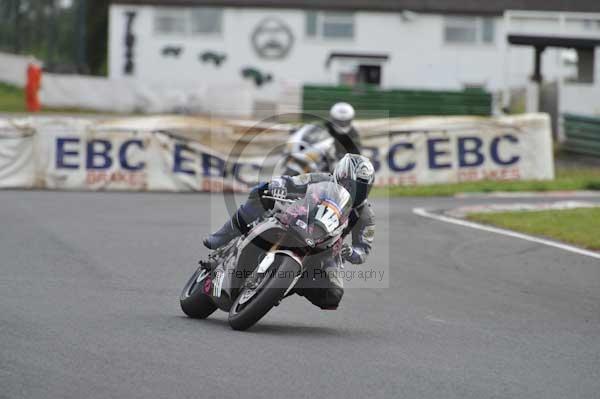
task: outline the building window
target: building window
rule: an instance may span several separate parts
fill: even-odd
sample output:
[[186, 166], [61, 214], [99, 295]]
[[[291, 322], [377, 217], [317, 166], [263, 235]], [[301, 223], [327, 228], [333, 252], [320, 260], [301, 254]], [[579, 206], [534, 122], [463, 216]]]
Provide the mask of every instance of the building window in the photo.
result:
[[495, 35], [495, 22], [493, 18], [483, 18], [481, 19], [482, 29], [482, 41], [485, 43], [492, 44], [494, 43]]
[[191, 13], [191, 34], [220, 34], [222, 29], [222, 10], [215, 8], [194, 8]]
[[316, 38], [318, 37], [328, 39], [352, 39], [354, 36], [354, 15], [351, 13], [342, 13], [307, 11], [305, 15], [305, 31], [307, 37]]
[[154, 15], [154, 30], [157, 35], [177, 35], [181, 36], [194, 35], [219, 34], [222, 29], [222, 9], [203, 7], [197, 7], [193, 8], [156, 8]]
[[326, 38], [353, 38], [354, 34], [354, 19], [352, 14], [346, 13], [323, 13], [322, 22], [322, 35]]
[[493, 44], [495, 39], [495, 22], [493, 18], [482, 17], [452, 16], [445, 17], [444, 37], [445, 43], [458, 44]]
[[185, 35], [188, 31], [186, 15], [185, 10], [172, 9], [156, 9], [154, 20], [154, 32], [161, 35]]
[[[585, 30], [600, 30], [600, 19], [595, 19], [597, 20], [591, 19], [583, 19], [583, 25]], [[570, 22], [569, 20], [566, 22]]]
[[307, 11], [305, 15], [305, 27], [306, 35], [309, 37], [316, 37], [317, 35], [317, 27], [318, 13], [314, 11]]

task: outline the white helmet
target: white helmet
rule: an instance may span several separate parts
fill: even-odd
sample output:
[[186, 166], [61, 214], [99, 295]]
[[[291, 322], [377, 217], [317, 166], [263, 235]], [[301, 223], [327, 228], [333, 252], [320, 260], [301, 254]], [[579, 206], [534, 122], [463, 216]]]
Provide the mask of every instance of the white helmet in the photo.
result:
[[353, 206], [355, 207], [361, 204], [367, 199], [372, 186], [374, 182], [375, 172], [373, 165], [367, 157], [361, 155], [348, 153], [336, 165], [333, 172], [334, 181], [348, 190], [353, 199]]
[[351, 129], [352, 122], [355, 115], [355, 111], [353, 107], [349, 104], [345, 102], [341, 102], [334, 104], [330, 110], [330, 120], [335, 130], [342, 134], [347, 134]]

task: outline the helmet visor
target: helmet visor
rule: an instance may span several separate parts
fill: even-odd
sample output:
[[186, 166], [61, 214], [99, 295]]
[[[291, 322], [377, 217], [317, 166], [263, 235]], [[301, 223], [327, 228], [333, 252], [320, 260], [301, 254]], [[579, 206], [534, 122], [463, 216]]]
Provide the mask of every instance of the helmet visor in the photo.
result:
[[334, 120], [333, 123], [335, 130], [341, 133], [347, 133], [351, 130], [352, 120]]
[[350, 194], [352, 199], [353, 207], [355, 207], [363, 203], [368, 197], [372, 187], [372, 183], [368, 180], [360, 178], [356, 180], [345, 178], [338, 181], [338, 183], [344, 187]]

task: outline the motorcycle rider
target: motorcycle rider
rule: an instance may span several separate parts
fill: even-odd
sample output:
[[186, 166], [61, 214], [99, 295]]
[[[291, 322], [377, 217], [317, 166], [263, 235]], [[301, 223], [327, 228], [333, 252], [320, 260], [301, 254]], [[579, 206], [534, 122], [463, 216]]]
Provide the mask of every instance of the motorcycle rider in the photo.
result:
[[[367, 199], [374, 180], [374, 169], [367, 157], [355, 154], [346, 154], [337, 164], [332, 175], [325, 173], [313, 173], [294, 176], [282, 176], [256, 186], [251, 192], [247, 200], [221, 229], [205, 238], [203, 242], [208, 249], [216, 249], [226, 244], [236, 237], [249, 232], [251, 223], [258, 219], [268, 210], [273, 208], [275, 201], [264, 197], [286, 198], [289, 194], [304, 195], [309, 185], [325, 181], [333, 181], [342, 186], [350, 193], [353, 202], [348, 225], [339, 244], [335, 246], [333, 252], [322, 263], [322, 273], [309, 286], [296, 289], [296, 293], [306, 297], [309, 301], [322, 309], [336, 309], [343, 295], [343, 282], [338, 273], [344, 260], [354, 264], [363, 264], [371, 250], [375, 229], [374, 213]], [[352, 232], [352, 245], [341, 245], [341, 240]]]
[[354, 108], [349, 104], [345, 102], [338, 102], [331, 107], [329, 120], [325, 122], [325, 126], [331, 136], [334, 138], [336, 159], [339, 160], [347, 153], [356, 154], [361, 154], [361, 142], [359, 134], [352, 124], [355, 114]]

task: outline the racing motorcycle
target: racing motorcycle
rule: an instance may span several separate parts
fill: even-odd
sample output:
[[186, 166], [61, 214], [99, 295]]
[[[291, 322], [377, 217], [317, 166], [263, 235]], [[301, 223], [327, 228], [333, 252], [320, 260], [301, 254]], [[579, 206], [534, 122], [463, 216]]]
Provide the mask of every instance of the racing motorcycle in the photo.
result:
[[212, 252], [191, 277], [182, 291], [179, 302], [184, 313], [191, 318], [204, 319], [218, 309], [229, 312], [228, 321], [233, 330], [245, 330], [256, 323], [285, 297], [294, 293], [294, 288], [301, 287], [312, 269], [319, 267], [323, 256], [333, 256], [335, 246], [339, 249], [343, 232], [347, 225], [352, 203], [348, 190], [333, 182], [320, 182], [309, 186], [303, 198], [291, 199], [287, 197], [263, 196], [269, 200], [275, 201], [273, 209], [255, 223], [247, 235], [239, 237], [222, 247]]
[[281, 175], [293, 176], [306, 173], [321, 172], [330, 172], [332, 169], [334, 158], [331, 152], [334, 147], [334, 140], [321, 126], [308, 124], [303, 126], [291, 134], [286, 143], [286, 147], [283, 156], [283, 166]]

